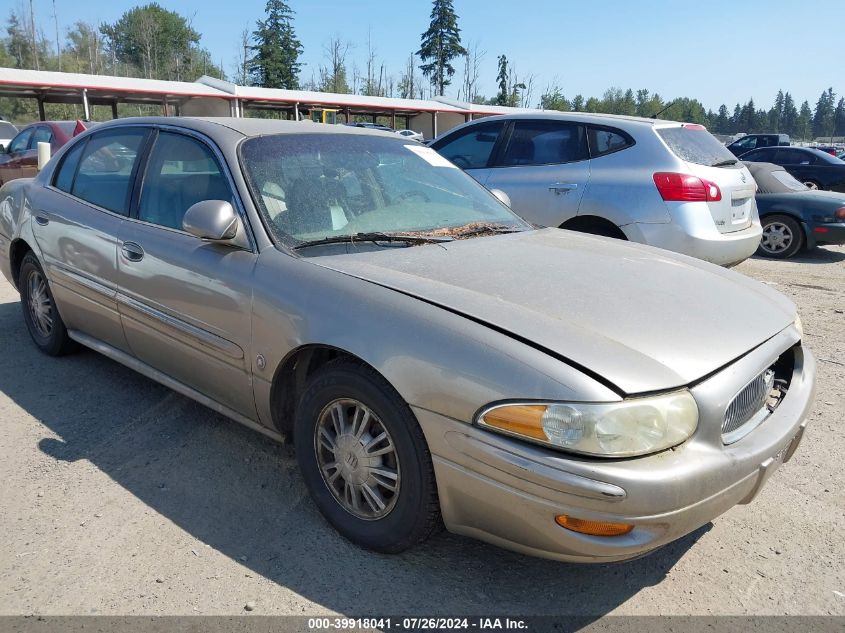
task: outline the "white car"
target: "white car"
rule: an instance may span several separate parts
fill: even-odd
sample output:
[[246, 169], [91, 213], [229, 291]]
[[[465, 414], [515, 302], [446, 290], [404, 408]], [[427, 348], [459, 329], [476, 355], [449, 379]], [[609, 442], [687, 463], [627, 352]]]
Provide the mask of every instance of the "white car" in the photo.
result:
[[762, 230], [754, 197], [756, 185], [747, 168], [701, 125], [625, 116], [568, 112], [566, 113], [536, 112], [483, 118], [460, 125], [433, 141], [429, 146], [491, 190], [502, 190], [509, 198], [516, 213], [535, 225], [567, 229], [633, 241], [678, 252], [725, 266], [735, 265], [751, 256], [759, 246]]
[[415, 140], [420, 142], [424, 142], [424, 138], [423, 134], [409, 129], [403, 129], [405, 130], [400, 130], [396, 132], [398, 134], [409, 139]]
[[8, 147], [9, 143], [18, 133], [18, 129], [12, 124], [7, 121], [0, 119], [0, 147], [4, 148]]

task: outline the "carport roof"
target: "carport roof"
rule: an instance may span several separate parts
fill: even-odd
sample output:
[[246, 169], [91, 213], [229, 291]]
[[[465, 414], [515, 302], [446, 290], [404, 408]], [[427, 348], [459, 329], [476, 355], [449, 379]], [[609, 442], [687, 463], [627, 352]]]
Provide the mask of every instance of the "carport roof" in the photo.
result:
[[[198, 83], [217, 88], [236, 98], [249, 102], [280, 103], [297, 104], [303, 108], [314, 107], [327, 107], [372, 112], [377, 111], [403, 113], [436, 112], [491, 114], [499, 114], [489, 106], [480, 106], [436, 97], [432, 99], [411, 99], [331, 93], [300, 90], [273, 89], [251, 86], [243, 86], [206, 76], [199, 78]], [[506, 111], [513, 111], [513, 108], [497, 108]]]
[[424, 112], [487, 115], [514, 112], [519, 109], [471, 104], [440, 97], [429, 99], [409, 99], [317, 92], [313, 91], [272, 89], [250, 86], [243, 86], [206, 76], [194, 82], [169, 81], [139, 78], [6, 68], [0, 68], [0, 96], [39, 98], [49, 102], [78, 102], [83, 89], [91, 103], [131, 102], [136, 103], [159, 103], [163, 101], [196, 98], [217, 98], [231, 101], [237, 99], [246, 103], [270, 107], [286, 104], [292, 107], [296, 105], [304, 109], [317, 108], [335, 108], [356, 113], [413, 115]]
[[0, 68], [0, 95], [16, 97], [43, 97], [50, 101], [55, 101], [70, 98], [78, 102], [80, 92], [84, 89], [89, 92], [89, 98], [93, 103], [100, 99], [160, 102], [167, 97], [183, 98], [198, 97], [206, 97], [232, 99], [232, 95], [205, 84], [194, 82], [183, 82], [112, 76], [5, 68]]

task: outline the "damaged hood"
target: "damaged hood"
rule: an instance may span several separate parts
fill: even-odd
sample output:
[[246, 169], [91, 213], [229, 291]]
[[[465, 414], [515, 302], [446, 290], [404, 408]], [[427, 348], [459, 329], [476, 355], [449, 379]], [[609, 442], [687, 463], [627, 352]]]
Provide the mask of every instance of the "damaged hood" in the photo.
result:
[[738, 358], [790, 325], [795, 317], [795, 306], [779, 293], [744, 276], [698, 260], [654, 248], [555, 229], [548, 229], [413, 247], [389, 247], [335, 254], [309, 257], [315, 264], [399, 291], [486, 324], [549, 351], [602, 377], [626, 394], [669, 389], [690, 384]]

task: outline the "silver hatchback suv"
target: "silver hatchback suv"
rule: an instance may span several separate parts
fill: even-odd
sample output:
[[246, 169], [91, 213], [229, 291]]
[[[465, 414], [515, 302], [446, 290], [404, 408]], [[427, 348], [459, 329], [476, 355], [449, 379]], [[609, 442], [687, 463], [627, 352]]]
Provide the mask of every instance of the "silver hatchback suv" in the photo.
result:
[[435, 150], [471, 175], [485, 187], [505, 191], [515, 212], [532, 223], [625, 239], [675, 251], [726, 266], [743, 261], [757, 250], [762, 231], [755, 201], [756, 184], [746, 167], [701, 125], [624, 116], [578, 113], [555, 113], [542, 111], [477, 119], [451, 130], [430, 144]]

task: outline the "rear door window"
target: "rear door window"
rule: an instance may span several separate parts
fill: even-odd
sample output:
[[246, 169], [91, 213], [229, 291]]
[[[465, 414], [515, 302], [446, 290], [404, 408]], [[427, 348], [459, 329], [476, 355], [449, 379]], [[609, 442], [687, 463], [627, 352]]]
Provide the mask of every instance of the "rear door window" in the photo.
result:
[[501, 120], [472, 126], [455, 134], [433, 145], [433, 149], [462, 169], [481, 169], [487, 167], [499, 136], [505, 125]]
[[680, 126], [657, 128], [656, 132], [675, 155], [685, 161], [699, 165], [712, 166], [729, 161], [733, 161], [737, 158], [701, 125], [690, 124]]
[[73, 184], [82, 153], [86, 143], [83, 141], [73, 146], [65, 155], [57, 171], [54, 181], [54, 186], [61, 190], [69, 193], [72, 192]]
[[790, 165], [813, 165], [816, 161], [816, 157], [808, 152], [803, 152], [799, 150], [791, 149], [782, 149], [777, 152], [776, 160], [779, 164]]
[[585, 130], [582, 125], [575, 123], [552, 121], [517, 120], [501, 159], [498, 164], [502, 166], [523, 166], [571, 163], [587, 159], [588, 154]]
[[128, 214], [129, 200], [135, 165], [147, 130], [141, 128], [104, 131], [91, 137], [85, 146], [71, 191], [72, 195], [108, 210], [124, 215]]
[[53, 134], [51, 129], [45, 126], [38, 126], [35, 131], [33, 137], [31, 144], [32, 148], [37, 148], [37, 144], [40, 142], [45, 142], [50, 143], [53, 138]]

